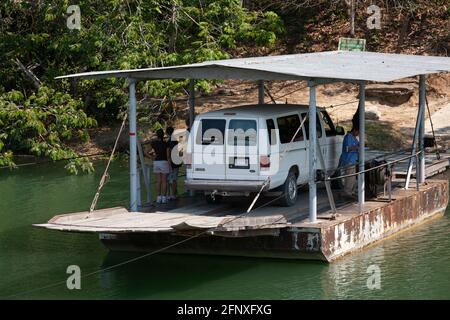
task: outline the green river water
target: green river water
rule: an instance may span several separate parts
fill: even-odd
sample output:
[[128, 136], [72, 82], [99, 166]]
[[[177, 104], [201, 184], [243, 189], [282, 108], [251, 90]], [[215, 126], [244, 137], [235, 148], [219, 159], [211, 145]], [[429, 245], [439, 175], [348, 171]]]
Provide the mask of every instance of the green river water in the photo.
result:
[[[0, 168], [0, 298], [25, 299], [227, 299], [450, 299], [450, 207], [443, 218], [439, 218], [400, 234], [377, 245], [329, 264], [311, 261], [294, 261], [232, 257], [159, 254], [82, 278], [80, 290], [68, 290], [65, 283], [68, 276], [65, 271], [69, 265], [78, 265], [83, 275], [100, 270], [135, 257], [140, 254], [107, 252], [95, 235], [65, 233], [33, 228], [32, 223], [42, 223], [57, 214], [88, 210], [103, 169], [102, 164], [97, 164], [95, 174], [74, 176], [67, 174], [61, 163], [28, 166], [12, 171]], [[115, 162], [111, 170], [111, 178], [101, 195], [98, 208], [128, 204], [128, 169], [125, 163]], [[381, 288], [370, 290], [366, 284], [368, 276], [367, 269], [370, 265], [377, 265], [381, 271]], [[440, 178], [450, 179], [448, 173]]]

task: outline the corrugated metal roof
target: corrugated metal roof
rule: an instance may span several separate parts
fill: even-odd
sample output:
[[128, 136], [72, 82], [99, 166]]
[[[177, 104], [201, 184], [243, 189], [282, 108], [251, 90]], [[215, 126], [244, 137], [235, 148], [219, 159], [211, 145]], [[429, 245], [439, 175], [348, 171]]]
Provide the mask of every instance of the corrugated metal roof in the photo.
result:
[[304, 80], [313, 78], [343, 80], [362, 80], [380, 82], [388, 82], [412, 76], [446, 72], [450, 72], [450, 57], [422, 56], [365, 52], [331, 51], [326, 52], [259, 57], [211, 61], [187, 65], [158, 68], [152, 68], [128, 70], [117, 70], [81, 73], [58, 77], [56, 79], [71, 78], [99, 79], [103, 78], [120, 77], [142, 79], [228, 79], [251, 80]]

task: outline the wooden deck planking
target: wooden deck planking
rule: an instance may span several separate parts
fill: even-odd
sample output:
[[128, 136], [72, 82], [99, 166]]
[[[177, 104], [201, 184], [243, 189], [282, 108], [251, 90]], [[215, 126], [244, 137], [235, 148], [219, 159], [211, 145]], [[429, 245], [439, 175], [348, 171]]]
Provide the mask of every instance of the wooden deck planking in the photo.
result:
[[[227, 215], [213, 216], [183, 213], [177, 213], [177, 209], [166, 212], [129, 212], [124, 208], [116, 208], [99, 210], [90, 215], [86, 212], [57, 216], [46, 224], [34, 225], [50, 229], [64, 231], [89, 232], [111, 232], [115, 233], [132, 232], [170, 232], [180, 230], [207, 230], [213, 228], [220, 232], [227, 232], [245, 230], [251, 230], [274, 229], [288, 227], [312, 227], [316, 228], [337, 223], [350, 217], [360, 214], [357, 203], [347, 203], [337, 202], [338, 216], [336, 220], [331, 220], [331, 212], [325, 190], [318, 189], [318, 222], [312, 224], [308, 220], [308, 193], [300, 193], [297, 206], [287, 208], [283, 207], [268, 206], [245, 214], [245, 207], [239, 208], [223, 206]], [[393, 190], [393, 199], [407, 196], [415, 192], [415, 190], [405, 190], [397, 188]], [[388, 203], [381, 201], [367, 201], [365, 205], [365, 211], [382, 207]], [[178, 211], [184, 212], [183, 206]]]
[[[76, 213], [57, 216], [45, 224], [39, 224], [34, 226], [63, 231], [96, 232], [166, 232], [189, 229], [209, 229], [214, 228], [220, 231], [228, 232], [232, 231], [279, 228], [285, 227], [297, 220], [308, 216], [308, 193], [299, 193], [298, 206], [288, 207], [280, 207], [275, 205], [258, 208], [246, 214], [246, 203], [240, 206], [218, 205], [211, 209], [211, 205], [206, 206], [210, 209], [205, 211], [205, 204], [197, 199], [189, 199], [196, 204], [189, 204], [187, 211], [186, 206], [166, 211], [142, 212], [130, 212], [124, 208], [115, 208], [98, 210], [91, 214], [87, 212]], [[325, 190], [318, 189], [318, 213], [328, 212], [329, 205]], [[264, 205], [269, 199], [261, 199], [256, 205]]]

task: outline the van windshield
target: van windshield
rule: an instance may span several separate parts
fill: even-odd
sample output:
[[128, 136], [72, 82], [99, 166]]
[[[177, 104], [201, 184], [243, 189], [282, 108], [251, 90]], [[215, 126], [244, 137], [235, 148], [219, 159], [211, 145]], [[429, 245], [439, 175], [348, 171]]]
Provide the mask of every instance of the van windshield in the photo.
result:
[[217, 145], [224, 145], [224, 136], [225, 130], [226, 120], [222, 119], [202, 119], [200, 122], [199, 127], [197, 131], [196, 142], [197, 144], [206, 145], [212, 144]]
[[234, 119], [230, 120], [228, 128], [228, 144], [236, 146], [255, 146], [257, 141], [257, 125], [255, 120]]

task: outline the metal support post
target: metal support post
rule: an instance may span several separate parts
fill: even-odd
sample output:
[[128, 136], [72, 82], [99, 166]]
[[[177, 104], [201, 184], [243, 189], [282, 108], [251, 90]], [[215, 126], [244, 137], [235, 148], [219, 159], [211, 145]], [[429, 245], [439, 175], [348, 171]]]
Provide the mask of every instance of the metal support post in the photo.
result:
[[[189, 127], [192, 129], [195, 117], [195, 80], [190, 78], [189, 83]], [[189, 190], [189, 196], [193, 197], [195, 194], [194, 190]]]
[[262, 80], [258, 80], [258, 104], [264, 104], [265, 91], [264, 86], [264, 81]]
[[128, 79], [129, 85], [129, 138], [130, 144], [129, 148], [130, 156], [129, 160], [130, 162], [130, 212], [137, 212], [137, 161], [136, 132], [136, 107], [135, 84], [135, 79]]
[[190, 78], [189, 83], [189, 125], [192, 129], [192, 127], [195, 117], [195, 80]]
[[359, 166], [358, 187], [358, 195], [359, 211], [362, 212], [364, 207], [365, 199], [365, 172], [364, 174], [365, 166], [365, 82], [361, 82], [359, 86], [359, 107], [358, 105], [359, 111]]
[[314, 82], [310, 81], [308, 84], [310, 89], [309, 110], [309, 135], [310, 139], [309, 144], [309, 206], [309, 218], [310, 222], [316, 222], [317, 218], [317, 194], [316, 177], [317, 157], [316, 153], [317, 141], [316, 120], [317, 116], [316, 97], [316, 87]]
[[419, 108], [421, 116], [420, 119], [420, 124], [418, 142], [418, 149], [421, 153], [419, 155], [419, 164], [418, 166], [419, 170], [416, 169], [416, 178], [420, 184], [425, 182], [425, 157], [424, 140], [425, 118], [426, 93], [426, 81], [425, 75], [420, 75], [419, 82]]
[[[420, 166], [417, 161], [418, 157], [415, 157], [416, 151], [419, 144], [418, 140], [421, 123], [425, 123], [424, 122], [422, 118], [425, 115], [422, 111], [420, 105], [420, 91], [419, 94], [419, 106], [417, 115], [415, 128], [412, 142], [411, 153], [411, 157], [409, 161], [407, 172], [405, 180], [405, 184], [404, 188], [408, 190], [409, 186], [414, 160], [416, 160], [416, 180], [418, 180], [419, 174], [420, 169], [418, 169]], [[421, 87], [420, 83], [418, 87]], [[423, 87], [425, 87], [424, 84], [423, 82]]]

